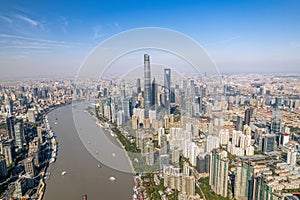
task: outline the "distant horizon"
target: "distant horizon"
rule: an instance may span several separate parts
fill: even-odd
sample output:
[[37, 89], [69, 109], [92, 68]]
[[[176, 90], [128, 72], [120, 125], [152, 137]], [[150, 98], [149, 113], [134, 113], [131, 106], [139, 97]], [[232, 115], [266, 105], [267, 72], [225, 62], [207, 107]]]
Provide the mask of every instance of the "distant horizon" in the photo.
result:
[[[15, 76], [2, 76], [0, 80], [0, 84], [1, 86], [1, 82], [7, 82], [15, 80], [19, 81], [22, 80], [31, 79], [35, 80], [46, 79], [51, 79], [54, 81], [65, 79], [68, 80], [76, 79], [77, 78], [75, 74], [63, 74], [65, 75], [57, 74], [51, 74], [49, 75], [35, 75], [21, 76], [23, 75]], [[225, 73], [221, 73], [220, 75], [230, 76], [231, 75], [248, 75], [246, 76], [255, 75], [263, 75], [272, 76], [270, 75], [279, 76], [291, 76], [300, 77], [300, 72], [248, 72], [229, 72]], [[118, 78], [122, 76], [124, 74], [120, 73], [115, 73], [111, 74], [107, 74], [101, 78], [112, 78], [110, 77]], [[92, 76], [81, 77], [84, 79], [97, 79], [102, 80], [98, 78], [100, 77]], [[183, 73], [183, 75], [197, 75], [197, 73]], [[141, 78], [143, 78], [143, 74], [141, 74]]]

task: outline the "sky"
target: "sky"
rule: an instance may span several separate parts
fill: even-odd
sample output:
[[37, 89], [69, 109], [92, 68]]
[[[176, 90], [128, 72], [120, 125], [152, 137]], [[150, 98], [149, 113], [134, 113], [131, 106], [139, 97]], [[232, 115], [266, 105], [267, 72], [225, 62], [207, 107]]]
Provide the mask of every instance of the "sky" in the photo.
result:
[[28, 0], [24, 1], [2, 0], [0, 4], [0, 77], [27, 76], [74, 75], [87, 56], [98, 44], [114, 35], [134, 28], [151, 27], [158, 27], [170, 29], [183, 33], [194, 40], [202, 46], [217, 66], [221, 73], [251, 73], [259, 72], [263, 73], [292, 72], [299, 72], [300, 60], [300, 0], [294, 0], [221, 0], [198, 0], [194, 1], [160, 0], [132, 0], [68, 1], [55, 0], [49, 1]]

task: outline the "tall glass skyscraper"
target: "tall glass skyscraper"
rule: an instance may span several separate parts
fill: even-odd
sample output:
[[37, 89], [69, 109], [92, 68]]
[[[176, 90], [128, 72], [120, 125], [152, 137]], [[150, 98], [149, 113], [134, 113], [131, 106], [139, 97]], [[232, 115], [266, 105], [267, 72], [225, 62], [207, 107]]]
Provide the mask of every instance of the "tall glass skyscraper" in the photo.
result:
[[244, 124], [250, 125], [251, 116], [251, 112], [250, 108], [248, 108], [245, 110], [244, 119]]
[[282, 115], [282, 111], [278, 109], [274, 109], [272, 113], [271, 126], [271, 132], [274, 133], [280, 133], [281, 131], [281, 127]]
[[141, 82], [139, 78], [138, 78], [136, 82], [136, 87], [137, 93], [138, 95], [141, 91]]
[[157, 92], [157, 86], [155, 81], [155, 77], [152, 81], [152, 85], [151, 98], [151, 110], [156, 110], [156, 106]]
[[145, 118], [149, 118], [149, 111], [151, 104], [151, 77], [150, 60], [150, 56], [148, 54], [144, 54], [144, 104], [145, 110], [144, 115], [145, 113]]
[[171, 69], [164, 69], [164, 87], [165, 101], [165, 105], [167, 112], [167, 114], [171, 114], [169, 113], [170, 111], [170, 97], [171, 81]]

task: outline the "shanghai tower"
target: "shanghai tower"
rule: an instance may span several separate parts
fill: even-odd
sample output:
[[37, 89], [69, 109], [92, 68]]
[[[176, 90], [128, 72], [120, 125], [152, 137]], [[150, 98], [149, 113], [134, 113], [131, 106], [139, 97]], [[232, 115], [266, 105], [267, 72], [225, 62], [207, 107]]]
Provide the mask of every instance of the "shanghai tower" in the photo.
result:
[[149, 111], [151, 104], [151, 78], [150, 61], [150, 56], [148, 54], [144, 54], [144, 96], [145, 118], [149, 118]]
[[170, 101], [171, 91], [170, 93], [171, 85], [171, 69], [164, 69], [164, 85], [165, 101], [165, 105], [167, 113], [168, 114], [170, 114]]

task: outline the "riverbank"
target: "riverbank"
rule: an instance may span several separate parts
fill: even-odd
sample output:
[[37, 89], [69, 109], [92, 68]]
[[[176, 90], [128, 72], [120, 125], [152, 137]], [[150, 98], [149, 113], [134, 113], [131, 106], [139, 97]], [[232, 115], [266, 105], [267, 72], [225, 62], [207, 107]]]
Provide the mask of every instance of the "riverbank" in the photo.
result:
[[[136, 172], [133, 165], [133, 161], [132, 160], [128, 154], [128, 151], [126, 151], [126, 148], [119, 139], [118, 137], [114, 137], [121, 147], [124, 149], [125, 153], [126, 156], [128, 160], [133, 174], [136, 174]], [[88, 111], [86, 112], [88, 113], [90, 117], [94, 118], [96, 121], [96, 123], [102, 123], [102, 121], [98, 119], [95, 113], [92, 113]], [[114, 134], [116, 134], [115, 132]]]
[[[46, 185], [45, 178], [44, 176], [50, 166], [50, 158], [47, 158], [47, 163], [44, 168], [42, 173], [42, 177], [39, 184], [38, 188], [38, 200], [42, 200], [44, 196], [46, 189]], [[45, 126], [47, 135], [48, 135], [48, 139], [52, 139], [51, 138], [49, 133], [52, 131], [53, 132], [50, 125], [49, 124], [47, 117], [48, 113], [49, 114], [56, 109], [60, 108], [61, 107], [66, 106], [72, 103], [70, 102], [65, 103], [67, 104], [62, 104], [56, 105], [47, 110], [43, 115], [43, 118], [42, 118], [44, 126]], [[51, 144], [50, 146], [51, 141], [49, 141], [49, 148], [52, 148]], [[53, 133], [52, 137], [55, 136]], [[44, 136], [45, 138], [45, 135]]]

